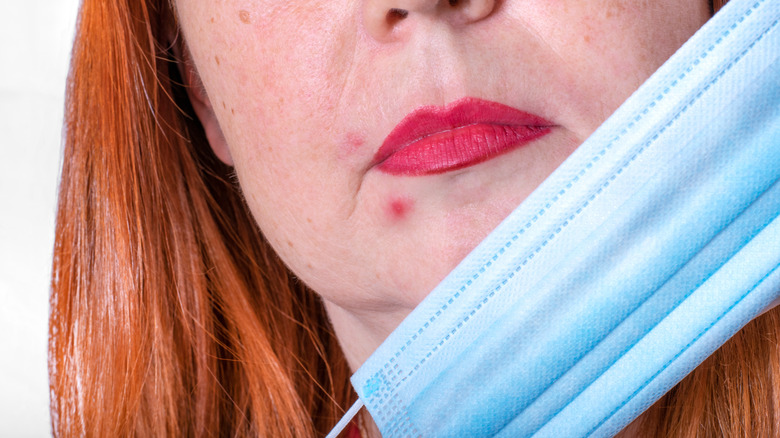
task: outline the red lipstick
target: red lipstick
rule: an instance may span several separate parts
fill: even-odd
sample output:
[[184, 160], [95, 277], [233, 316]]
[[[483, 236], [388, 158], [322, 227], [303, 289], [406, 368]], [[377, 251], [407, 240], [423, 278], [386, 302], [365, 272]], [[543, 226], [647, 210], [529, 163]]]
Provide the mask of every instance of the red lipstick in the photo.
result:
[[430, 106], [420, 107], [408, 115], [391, 131], [374, 157], [373, 164], [380, 170], [389, 174], [413, 176], [447, 172], [477, 164], [526, 144], [549, 133], [553, 125], [545, 119], [499, 103], [473, 98], [463, 98], [444, 107]]

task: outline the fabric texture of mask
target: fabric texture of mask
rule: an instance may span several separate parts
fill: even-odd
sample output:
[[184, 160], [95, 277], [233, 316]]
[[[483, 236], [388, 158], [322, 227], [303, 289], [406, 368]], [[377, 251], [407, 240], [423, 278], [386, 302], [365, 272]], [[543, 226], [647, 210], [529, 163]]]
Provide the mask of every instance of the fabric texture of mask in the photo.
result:
[[429, 436], [462, 437], [566, 437], [611, 436], [622, 429], [780, 295], [780, 2], [772, 0], [732, 0], [675, 54], [646, 83], [485, 240], [405, 319], [352, 378], [352, 383], [384, 437]]

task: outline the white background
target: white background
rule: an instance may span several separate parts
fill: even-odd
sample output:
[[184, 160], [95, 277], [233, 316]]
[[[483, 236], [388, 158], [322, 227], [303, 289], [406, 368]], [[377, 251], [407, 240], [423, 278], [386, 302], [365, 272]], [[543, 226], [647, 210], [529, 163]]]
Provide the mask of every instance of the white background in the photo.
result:
[[73, 38], [78, 0], [0, 0], [0, 291], [0, 437], [50, 436], [47, 365], [47, 334], [48, 300], [54, 230], [54, 217], [60, 158], [63, 98], [70, 48]]

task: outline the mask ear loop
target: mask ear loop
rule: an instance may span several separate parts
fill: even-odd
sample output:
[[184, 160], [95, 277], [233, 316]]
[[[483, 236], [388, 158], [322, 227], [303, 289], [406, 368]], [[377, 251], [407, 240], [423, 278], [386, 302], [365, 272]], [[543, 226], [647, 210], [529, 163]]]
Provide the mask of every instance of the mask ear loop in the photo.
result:
[[352, 420], [359, 411], [359, 410], [363, 408], [364, 404], [362, 400], [358, 399], [349, 409], [334, 427], [326, 437], [327, 438], [337, 438], [338, 436], [346, 427]]

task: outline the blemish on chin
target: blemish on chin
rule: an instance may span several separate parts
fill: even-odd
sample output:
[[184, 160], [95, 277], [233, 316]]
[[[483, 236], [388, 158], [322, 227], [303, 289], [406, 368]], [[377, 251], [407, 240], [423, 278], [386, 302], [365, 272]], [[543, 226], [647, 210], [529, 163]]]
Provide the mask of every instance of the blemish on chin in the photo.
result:
[[402, 221], [407, 218], [412, 211], [414, 206], [414, 200], [407, 197], [399, 196], [401, 197], [391, 197], [386, 206], [385, 211], [386, 215], [390, 222], [395, 223]]
[[242, 22], [246, 24], [250, 24], [250, 15], [248, 11], [244, 10], [240, 10], [239, 13], [239, 17]]

